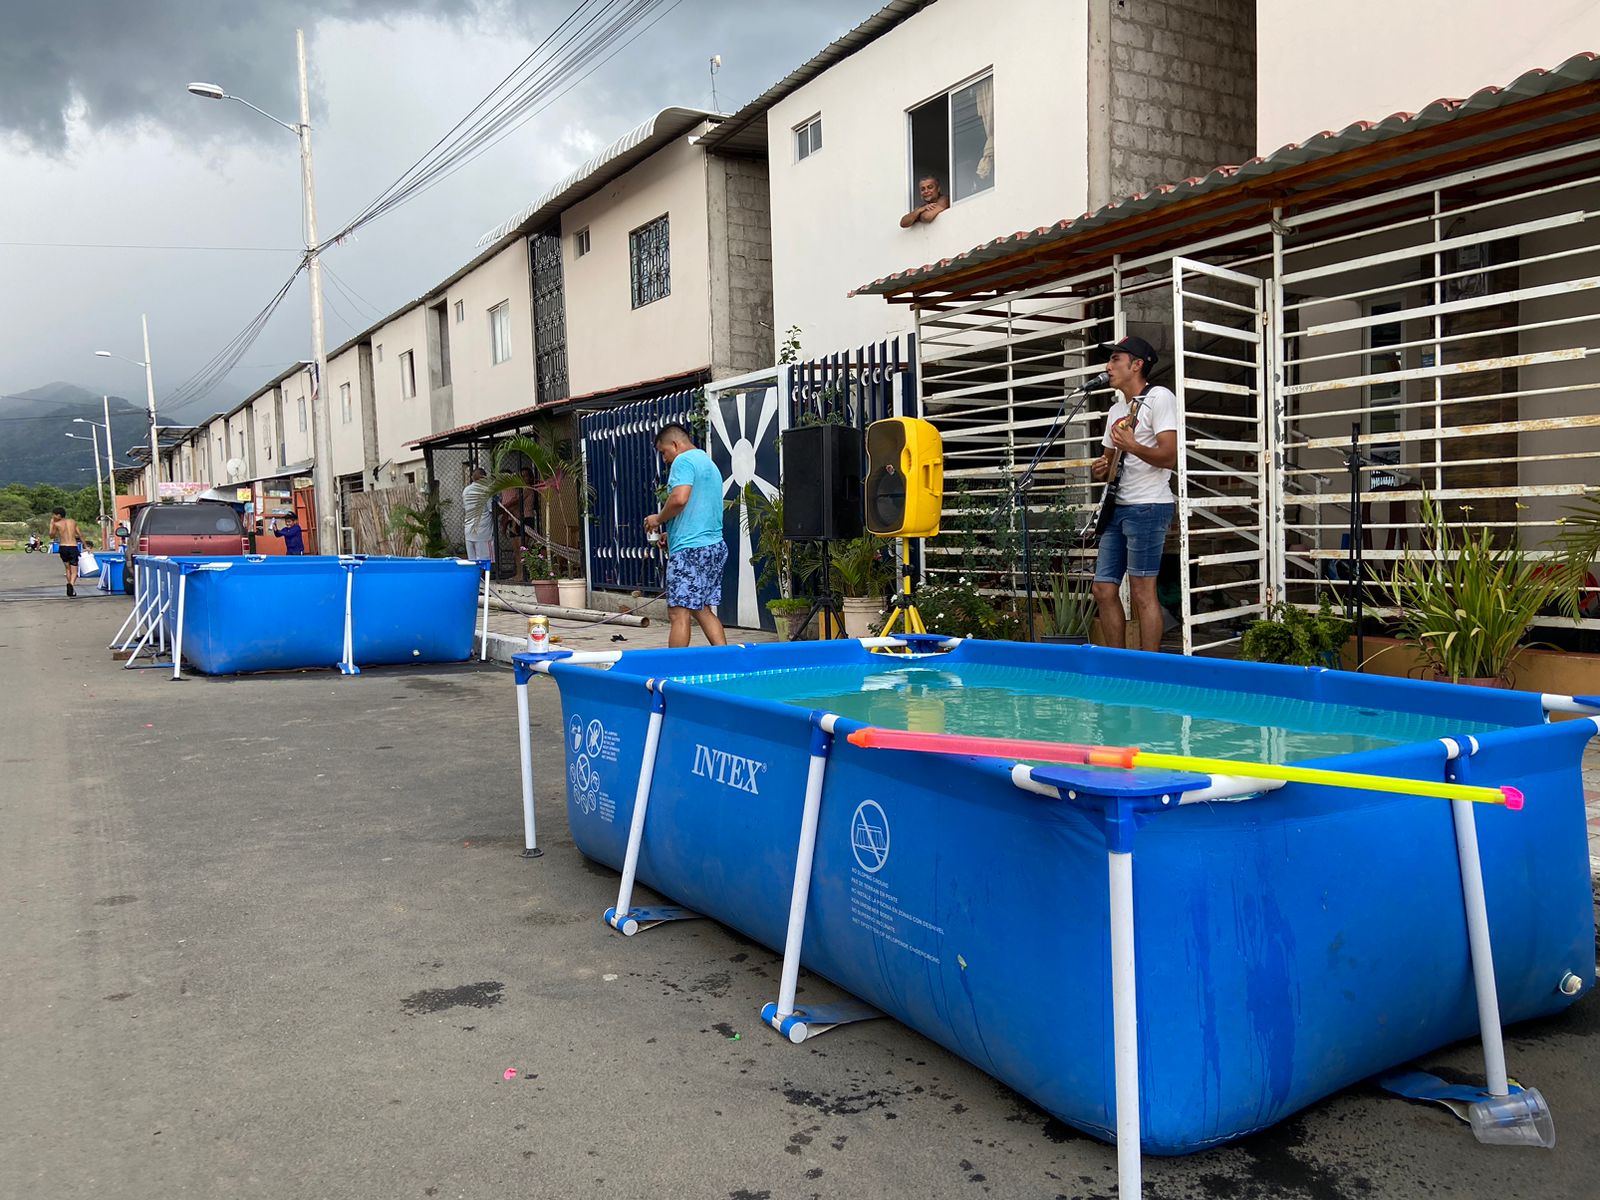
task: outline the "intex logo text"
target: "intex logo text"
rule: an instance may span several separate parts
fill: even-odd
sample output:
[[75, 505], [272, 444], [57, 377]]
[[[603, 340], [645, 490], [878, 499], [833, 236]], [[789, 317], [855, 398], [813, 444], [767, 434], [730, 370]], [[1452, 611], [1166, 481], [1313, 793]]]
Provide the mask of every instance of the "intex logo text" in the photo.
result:
[[757, 775], [767, 769], [767, 764], [751, 758], [735, 755], [700, 744], [696, 744], [693, 769], [694, 774], [751, 794], [758, 794]]

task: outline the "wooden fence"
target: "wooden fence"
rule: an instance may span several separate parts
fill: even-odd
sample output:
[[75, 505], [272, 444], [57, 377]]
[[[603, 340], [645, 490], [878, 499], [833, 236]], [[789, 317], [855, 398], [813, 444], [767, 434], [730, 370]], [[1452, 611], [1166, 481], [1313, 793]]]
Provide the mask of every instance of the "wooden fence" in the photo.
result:
[[355, 549], [358, 553], [380, 555], [409, 555], [421, 553], [421, 546], [409, 543], [404, 534], [394, 532], [391, 523], [393, 511], [402, 507], [420, 509], [426, 501], [422, 489], [415, 485], [403, 485], [348, 495], [346, 502], [346, 521], [354, 530]]

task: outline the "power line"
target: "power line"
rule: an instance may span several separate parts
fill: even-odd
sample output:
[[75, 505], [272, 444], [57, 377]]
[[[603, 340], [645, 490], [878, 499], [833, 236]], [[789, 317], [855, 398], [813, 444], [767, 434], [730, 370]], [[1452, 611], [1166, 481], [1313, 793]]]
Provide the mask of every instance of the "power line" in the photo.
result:
[[304, 248], [284, 247], [136, 244], [84, 243], [14, 241], [0, 241], [0, 246], [9, 247], [86, 249], [101, 250], [180, 251], [221, 252], [246, 253], [304, 253]]
[[355, 306], [365, 309], [373, 315], [373, 319], [381, 319], [383, 315], [382, 311], [358, 293], [339, 276], [333, 270], [327, 263], [323, 261], [322, 268], [336, 288]]
[[303, 257], [301, 262], [267, 302], [228, 343], [191, 376], [168, 394], [166, 404], [173, 409], [187, 406], [202, 399], [224, 380], [253, 345], [289, 292], [298, 276], [308, 265]]
[[498, 142], [594, 71], [676, 7], [682, 0], [672, 0], [663, 11], [658, 11], [667, 0], [583, 0], [525, 59], [411, 167], [323, 244], [323, 249], [426, 190]]

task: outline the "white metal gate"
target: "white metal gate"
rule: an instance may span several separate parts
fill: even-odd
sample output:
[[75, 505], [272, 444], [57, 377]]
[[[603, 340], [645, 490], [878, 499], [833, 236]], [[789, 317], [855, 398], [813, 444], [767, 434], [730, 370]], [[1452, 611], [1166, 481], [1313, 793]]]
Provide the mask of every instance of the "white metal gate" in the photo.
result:
[[1233, 270], [1185, 258], [1172, 259], [1173, 354], [1180, 441], [1177, 480], [1183, 650], [1189, 654], [1237, 641], [1240, 622], [1262, 613], [1269, 600], [1270, 458], [1266, 440], [1270, 422], [1262, 386], [1266, 378], [1264, 281]]

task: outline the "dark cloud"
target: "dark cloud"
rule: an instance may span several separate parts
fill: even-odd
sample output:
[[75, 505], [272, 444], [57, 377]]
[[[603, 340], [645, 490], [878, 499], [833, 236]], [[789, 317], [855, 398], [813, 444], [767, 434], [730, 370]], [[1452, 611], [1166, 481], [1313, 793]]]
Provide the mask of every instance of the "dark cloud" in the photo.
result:
[[[312, 5], [300, 0], [8, 0], [0, 40], [0, 132], [34, 149], [55, 153], [66, 145], [68, 114], [81, 105], [90, 127], [107, 129], [150, 121], [205, 138], [222, 127], [201, 111], [203, 103], [185, 92], [183, 85], [192, 80], [217, 82], [284, 120], [297, 120], [298, 97], [293, 38], [295, 28], [304, 28], [311, 39], [317, 20], [391, 20], [419, 13], [438, 20], [471, 19], [518, 20], [526, 15], [505, 0], [324, 0]], [[228, 127], [230, 138], [241, 134], [236, 120]], [[270, 125], [247, 131], [265, 137]]]

